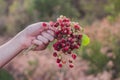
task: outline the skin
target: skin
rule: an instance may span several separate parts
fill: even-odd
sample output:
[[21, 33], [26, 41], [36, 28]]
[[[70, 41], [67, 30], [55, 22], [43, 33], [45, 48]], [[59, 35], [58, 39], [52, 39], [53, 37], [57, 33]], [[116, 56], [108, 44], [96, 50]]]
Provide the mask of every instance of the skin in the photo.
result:
[[54, 28], [53, 30], [49, 24], [48, 22], [46, 27], [42, 26], [43, 22], [37, 22], [39, 23], [35, 23], [30, 25], [26, 28], [20, 32], [14, 37], [9, 41], [4, 44], [0, 46], [0, 68], [2, 67], [17, 55], [23, 50], [27, 48], [33, 44], [37, 45], [37, 49], [36, 47], [35, 50], [44, 50], [50, 42], [54, 40]]

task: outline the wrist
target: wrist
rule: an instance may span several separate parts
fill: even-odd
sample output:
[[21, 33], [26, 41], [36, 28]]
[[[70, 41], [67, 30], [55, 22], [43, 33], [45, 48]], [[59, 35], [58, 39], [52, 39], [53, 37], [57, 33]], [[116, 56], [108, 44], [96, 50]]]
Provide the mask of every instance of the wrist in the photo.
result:
[[14, 38], [14, 39], [18, 44], [18, 46], [19, 44], [21, 49], [25, 49], [29, 47], [32, 43], [32, 40], [36, 38], [34, 37], [29, 36], [23, 31], [21, 31], [21, 32], [17, 34]]
[[26, 48], [25, 44], [26, 38], [25, 40], [25, 35], [24, 37], [21, 31], [20, 33], [19, 33], [12, 39], [13, 41], [16, 45], [17, 46], [18, 46], [20, 50], [22, 50]]

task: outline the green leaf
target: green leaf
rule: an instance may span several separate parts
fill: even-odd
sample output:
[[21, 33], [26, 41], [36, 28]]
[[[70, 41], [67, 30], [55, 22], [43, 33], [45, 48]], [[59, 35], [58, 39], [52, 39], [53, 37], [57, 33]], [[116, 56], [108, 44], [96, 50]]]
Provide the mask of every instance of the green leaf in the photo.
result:
[[87, 46], [90, 42], [90, 38], [85, 34], [83, 34], [82, 41], [82, 46]]

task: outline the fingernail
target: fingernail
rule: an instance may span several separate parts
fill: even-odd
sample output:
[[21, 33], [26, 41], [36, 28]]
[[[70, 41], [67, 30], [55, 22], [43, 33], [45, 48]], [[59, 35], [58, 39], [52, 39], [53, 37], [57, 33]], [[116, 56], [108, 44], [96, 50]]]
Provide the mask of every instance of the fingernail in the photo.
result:
[[53, 41], [54, 39], [52, 36], [50, 41]]

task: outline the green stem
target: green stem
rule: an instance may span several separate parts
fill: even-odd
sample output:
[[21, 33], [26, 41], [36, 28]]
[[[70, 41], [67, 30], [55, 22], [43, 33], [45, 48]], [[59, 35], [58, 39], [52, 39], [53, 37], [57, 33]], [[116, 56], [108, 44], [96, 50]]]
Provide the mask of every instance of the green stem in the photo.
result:
[[29, 51], [35, 49], [37, 46], [33, 44], [34, 45], [32, 45], [26, 49], [25, 49], [20, 53], [24, 54], [28, 54]]

